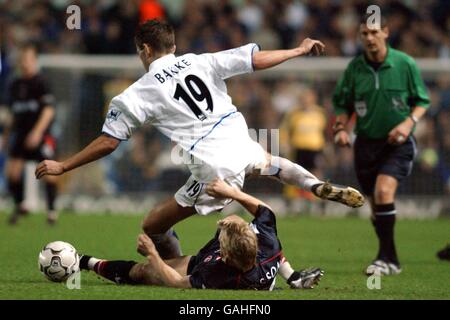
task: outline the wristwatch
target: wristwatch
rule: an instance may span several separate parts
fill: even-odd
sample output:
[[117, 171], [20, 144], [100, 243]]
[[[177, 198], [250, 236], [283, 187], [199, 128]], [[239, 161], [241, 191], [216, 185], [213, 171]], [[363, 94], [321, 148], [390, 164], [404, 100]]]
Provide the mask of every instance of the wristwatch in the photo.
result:
[[411, 115], [410, 113], [409, 118], [413, 121], [414, 125], [418, 125], [417, 124], [419, 120], [417, 117], [412, 114]]

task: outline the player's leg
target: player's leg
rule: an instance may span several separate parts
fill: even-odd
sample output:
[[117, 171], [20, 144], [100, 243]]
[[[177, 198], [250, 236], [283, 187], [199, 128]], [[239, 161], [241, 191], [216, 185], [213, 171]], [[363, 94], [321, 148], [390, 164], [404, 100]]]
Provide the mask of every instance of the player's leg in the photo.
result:
[[[397, 179], [391, 176], [383, 174], [377, 175], [373, 199], [374, 206], [373, 207], [373, 219], [376, 231], [379, 241], [379, 253], [377, 259], [387, 262], [389, 264], [393, 264], [389, 269], [399, 269], [399, 263], [396, 251], [394, 239], [394, 229], [396, 220], [395, 197], [398, 185]], [[401, 270], [394, 270], [393, 273], [397, 273]]]
[[172, 228], [177, 223], [195, 214], [195, 210], [194, 207], [184, 207], [178, 204], [174, 197], [159, 204], [154, 208], [150, 212], [145, 218], [142, 224], [142, 227], [144, 231], [153, 241], [160, 255], [164, 259], [172, 259], [181, 256], [181, 249], [179, 241], [176, 234]]
[[119, 260], [111, 261], [99, 259], [91, 256], [86, 255], [82, 255], [80, 259], [80, 270], [84, 270], [93, 271], [97, 274], [105, 278], [118, 284], [138, 284], [130, 277], [130, 272], [133, 267], [139, 263], [132, 261]]
[[364, 201], [364, 197], [356, 189], [346, 186], [341, 186], [328, 183], [320, 180], [307, 170], [301, 166], [285, 158], [269, 155], [271, 154], [266, 153], [266, 160], [263, 166], [259, 171], [259, 174], [279, 179], [282, 183], [294, 185], [306, 190], [310, 191], [320, 198], [339, 202], [352, 207], [358, 207], [363, 205]]
[[188, 267], [190, 261], [192, 257], [193, 256], [179, 256], [181, 257], [176, 257], [178, 258], [164, 260], [165, 263], [177, 271], [180, 275], [185, 276], [187, 275]]
[[[58, 214], [55, 208], [55, 203], [57, 195], [57, 177], [48, 175], [44, 177], [47, 208], [47, 222], [50, 224], [55, 224], [58, 218]], [[54, 137], [49, 134], [45, 135], [41, 144], [32, 154], [34, 160], [40, 162], [44, 160], [49, 159], [54, 160], [56, 153], [56, 141]]]
[[6, 175], [8, 183], [9, 189], [14, 199], [14, 205], [19, 206], [23, 200], [24, 195], [23, 194], [23, 179], [24, 159], [18, 158], [12, 158], [7, 161], [6, 168]]
[[[394, 240], [394, 230], [396, 215], [394, 203], [395, 193], [394, 196], [389, 195], [389, 191], [387, 189], [391, 183], [394, 184], [390, 187], [397, 189], [397, 186], [394, 185], [399, 183], [394, 178], [384, 175], [378, 175], [376, 181], [373, 194], [370, 198], [371, 216], [371, 221], [378, 239], [378, 252], [375, 259], [366, 269], [366, 274], [369, 275], [376, 274], [387, 275], [400, 273], [401, 271], [396, 252]], [[391, 178], [395, 180], [395, 183], [391, 180]], [[383, 188], [379, 187], [383, 185]]]
[[265, 153], [265, 160], [261, 167], [255, 169], [259, 169], [258, 174], [264, 176], [266, 176], [277, 179], [283, 183], [293, 185], [312, 192], [312, 187], [319, 184], [324, 183], [316, 177], [310, 172], [301, 166], [285, 158], [275, 156]]
[[13, 158], [8, 159], [6, 166], [6, 176], [8, 184], [9, 191], [13, 198], [15, 207], [13, 212], [9, 220], [9, 224], [15, 224], [20, 216], [26, 214], [26, 209], [22, 207], [22, 203], [24, 199], [23, 168], [24, 170], [24, 159], [18, 158], [13, 157]]
[[382, 149], [383, 153], [378, 156], [380, 164], [374, 185], [373, 193], [373, 222], [379, 241], [380, 250], [376, 260], [367, 268], [366, 273], [372, 274], [377, 272], [381, 274], [388, 275], [397, 274], [401, 272], [400, 264], [397, 255], [394, 238], [395, 225], [396, 219], [395, 196], [399, 183], [411, 173], [413, 162], [416, 152], [415, 139], [409, 136], [406, 142], [399, 146], [394, 146], [388, 145]]
[[321, 278], [324, 274], [324, 271], [319, 268], [315, 268], [305, 269], [299, 271], [295, 271], [291, 266], [287, 259], [283, 256], [278, 272], [283, 279], [287, 282], [292, 289], [311, 289], [315, 287], [319, 282]]
[[[86, 255], [80, 257], [80, 269], [83, 270], [93, 271], [102, 277], [119, 284], [136, 284], [159, 285], [163, 284], [148, 263], [139, 263], [134, 261], [118, 260], [106, 260], [100, 259]], [[173, 268], [182, 275], [186, 275], [187, 266], [192, 256], [183, 256], [165, 261], [165, 263]]]
[[[377, 178], [379, 174], [380, 160], [384, 146], [384, 142], [365, 141], [358, 137], [355, 142], [354, 147], [354, 163], [356, 175], [359, 183], [364, 193], [369, 199], [372, 214], [371, 217], [371, 221], [380, 244], [380, 228], [377, 227], [378, 223], [376, 217], [376, 207], [374, 195]], [[378, 257], [383, 257], [385, 254], [381, 245], [380, 245], [375, 259], [366, 267], [365, 274], [370, 275], [375, 273], [384, 274], [389, 274], [389, 268], [386, 262]]]
[[[145, 263], [140, 263], [133, 266], [129, 273], [130, 277], [134, 282], [147, 285], [153, 285], [162, 286], [166, 285], [160, 278], [159, 274], [155, 272], [154, 268], [147, 262]], [[170, 266], [178, 272], [181, 276], [186, 276], [187, 267], [190, 260], [192, 256], [183, 256], [176, 258], [163, 261]]]
[[[371, 212], [370, 220], [378, 238], [378, 239], [380, 238], [378, 230], [376, 227], [376, 210], [374, 198], [372, 193], [372, 195], [366, 197], [369, 199], [369, 204]], [[380, 245], [379, 248], [378, 252], [376, 256], [377, 258], [382, 255], [381, 249]]]
[[56, 199], [57, 195], [57, 177], [55, 176], [51, 176], [47, 175], [44, 179], [45, 183], [46, 198], [47, 206], [47, 222], [50, 224], [55, 224], [58, 218], [58, 212], [56, 211], [55, 204]]

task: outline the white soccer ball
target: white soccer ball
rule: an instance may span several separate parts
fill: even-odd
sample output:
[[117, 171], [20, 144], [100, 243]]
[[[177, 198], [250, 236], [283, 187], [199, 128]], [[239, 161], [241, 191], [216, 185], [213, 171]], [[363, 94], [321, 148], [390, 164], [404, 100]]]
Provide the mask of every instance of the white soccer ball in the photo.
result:
[[39, 259], [38, 259], [40, 271], [50, 280], [56, 282], [61, 282], [66, 280], [73, 274], [79, 271], [79, 257], [75, 248], [69, 243], [61, 241], [56, 241], [48, 244], [43, 248], [39, 255]]

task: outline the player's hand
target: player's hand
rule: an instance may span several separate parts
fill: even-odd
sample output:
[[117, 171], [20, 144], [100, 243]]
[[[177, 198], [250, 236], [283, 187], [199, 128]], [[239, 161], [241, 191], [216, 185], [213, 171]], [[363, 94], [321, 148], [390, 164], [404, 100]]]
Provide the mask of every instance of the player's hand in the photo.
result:
[[305, 55], [309, 54], [311, 55], [318, 56], [323, 54], [325, 49], [325, 46], [321, 41], [308, 38], [305, 38], [301, 43], [298, 48], [300, 49], [300, 55]]
[[37, 148], [40, 144], [42, 141], [42, 135], [41, 133], [34, 130], [27, 135], [25, 142], [25, 147], [29, 150], [33, 150]]
[[138, 236], [137, 243], [137, 251], [142, 255], [147, 257], [148, 256], [157, 252], [156, 248], [152, 240], [145, 234], [141, 234]]
[[233, 198], [233, 196], [236, 191], [236, 189], [229, 185], [224, 181], [218, 178], [215, 179], [215, 180], [211, 182], [207, 185], [206, 190], [207, 194], [216, 198]]
[[388, 143], [394, 145], [400, 145], [404, 143], [411, 132], [414, 126], [414, 124], [412, 120], [408, 118], [402, 122], [395, 127], [391, 130], [388, 136]]
[[351, 147], [350, 137], [348, 133], [344, 130], [341, 130], [335, 134], [334, 139], [335, 144], [339, 145], [339, 146], [343, 147], [348, 146], [346, 147]]
[[35, 176], [38, 180], [46, 175], [51, 175], [55, 176], [60, 175], [64, 173], [64, 168], [62, 162], [60, 162], [49, 160], [45, 160], [38, 164], [35, 171]]

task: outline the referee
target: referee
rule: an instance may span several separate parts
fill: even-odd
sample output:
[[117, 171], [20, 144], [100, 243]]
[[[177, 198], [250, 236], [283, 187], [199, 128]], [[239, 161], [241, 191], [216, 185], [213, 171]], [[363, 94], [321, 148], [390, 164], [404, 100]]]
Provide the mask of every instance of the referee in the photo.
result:
[[[45, 81], [38, 72], [37, 55], [36, 48], [32, 45], [25, 45], [20, 49], [19, 64], [20, 76], [13, 81], [9, 89], [9, 96], [8, 103], [12, 117], [11, 125], [6, 130], [4, 144], [8, 152], [8, 160], [6, 166], [6, 174], [9, 190], [14, 200], [15, 209], [9, 220], [9, 224], [16, 224], [19, 218], [27, 214], [27, 209], [23, 206], [24, 194], [23, 172], [25, 161], [41, 161], [47, 158], [53, 158], [55, 150], [55, 140], [50, 134], [50, 129], [55, 114], [53, 96], [50, 92]], [[54, 206], [57, 191], [56, 186], [56, 181], [54, 177], [49, 177], [45, 180], [48, 212], [47, 220], [50, 225], [56, 222], [57, 216]]]
[[394, 242], [394, 227], [396, 218], [395, 197], [399, 183], [411, 173], [414, 158], [416, 154], [416, 143], [412, 133], [416, 124], [426, 111], [430, 102], [426, 89], [418, 68], [413, 58], [402, 52], [389, 47], [386, 42], [389, 36], [389, 30], [384, 20], [375, 28], [367, 26], [368, 17], [366, 14], [358, 28], [364, 52], [351, 61], [337, 85], [333, 98], [333, 103], [336, 115], [336, 122], [333, 128], [335, 143], [341, 146], [351, 146], [347, 125], [352, 114], [356, 112], [356, 121], [354, 149], [354, 162], [357, 177], [363, 191], [370, 200], [372, 212], [372, 222], [379, 241], [379, 250], [375, 260], [366, 268], [366, 274], [394, 275], [400, 273], [401, 269]]

